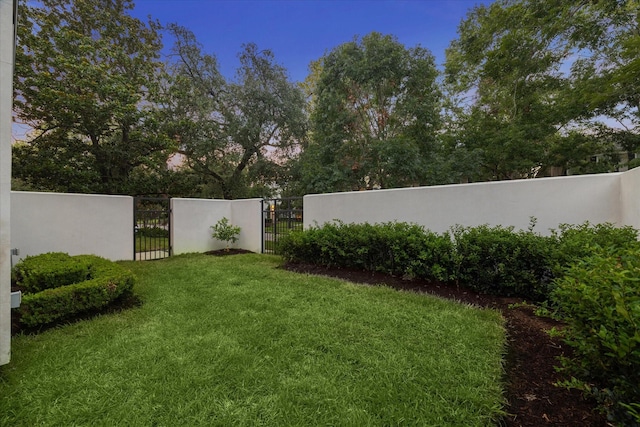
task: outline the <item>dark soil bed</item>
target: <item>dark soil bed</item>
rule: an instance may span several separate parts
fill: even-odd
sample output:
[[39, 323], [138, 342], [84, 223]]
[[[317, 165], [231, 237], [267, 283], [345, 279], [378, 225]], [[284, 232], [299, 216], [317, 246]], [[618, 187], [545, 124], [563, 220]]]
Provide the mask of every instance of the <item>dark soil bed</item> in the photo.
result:
[[249, 253], [253, 253], [253, 252], [243, 249], [229, 248], [228, 250], [224, 249], [216, 250], [205, 252], [205, 254], [215, 256], [225, 256], [243, 254]]
[[357, 283], [372, 284], [384, 284], [398, 289], [429, 293], [434, 295], [501, 311], [506, 321], [508, 348], [506, 359], [507, 416], [502, 420], [501, 425], [510, 426], [556, 426], [573, 427], [607, 426], [606, 418], [596, 411], [595, 401], [585, 400], [580, 392], [557, 387], [553, 384], [562, 379], [555, 369], [558, 357], [569, 353], [570, 349], [557, 338], [551, 338], [547, 333], [552, 327], [561, 328], [562, 324], [552, 319], [536, 316], [530, 306], [522, 305], [522, 299], [497, 297], [482, 295], [460, 287], [417, 280], [410, 281], [382, 274], [346, 269], [330, 269], [316, 265], [288, 263], [283, 268], [291, 271], [335, 277]]

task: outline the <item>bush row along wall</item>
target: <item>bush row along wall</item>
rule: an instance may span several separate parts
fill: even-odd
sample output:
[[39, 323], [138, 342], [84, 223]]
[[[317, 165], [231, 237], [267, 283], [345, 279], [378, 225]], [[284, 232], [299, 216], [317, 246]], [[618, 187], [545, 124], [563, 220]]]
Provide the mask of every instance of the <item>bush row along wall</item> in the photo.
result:
[[483, 225], [513, 227], [517, 230], [526, 230], [529, 226], [531, 216], [537, 219], [536, 232], [546, 235], [563, 223], [578, 224], [588, 221], [595, 224], [608, 222], [640, 228], [640, 167], [627, 172], [619, 173], [452, 185], [311, 195], [304, 196], [304, 228], [337, 220], [347, 223], [379, 223], [397, 221], [415, 223], [437, 233], [445, 232], [455, 225], [470, 226]]
[[[71, 255], [94, 254], [114, 261], [133, 259], [133, 197], [119, 196], [26, 192], [11, 192], [11, 247], [20, 249], [20, 257], [13, 257], [14, 264], [26, 256], [52, 252], [65, 252]], [[210, 227], [223, 217], [227, 217], [233, 224], [242, 227], [242, 232], [235, 246], [257, 252], [261, 251], [261, 203], [259, 199], [231, 201], [223, 200], [172, 199], [172, 209], [173, 253], [200, 252], [222, 248], [225, 244], [212, 240]]]

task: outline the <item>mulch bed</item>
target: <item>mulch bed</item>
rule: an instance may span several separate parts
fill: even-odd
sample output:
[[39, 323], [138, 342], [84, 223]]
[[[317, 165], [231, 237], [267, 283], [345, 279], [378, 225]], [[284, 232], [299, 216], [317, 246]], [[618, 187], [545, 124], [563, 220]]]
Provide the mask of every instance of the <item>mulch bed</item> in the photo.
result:
[[248, 250], [232, 248], [227, 249], [229, 250], [224, 249], [216, 250], [205, 252], [205, 254], [215, 256], [223, 256], [236, 255], [250, 253], [255, 253], [253, 252]]
[[595, 427], [608, 426], [605, 416], [598, 412], [594, 401], [585, 399], [579, 391], [557, 387], [553, 384], [562, 379], [555, 369], [558, 357], [569, 354], [571, 350], [560, 339], [550, 337], [547, 333], [552, 327], [561, 328], [562, 324], [554, 320], [535, 315], [531, 306], [521, 305], [524, 301], [520, 299], [488, 296], [478, 294], [470, 290], [455, 286], [418, 280], [409, 281], [383, 274], [349, 269], [329, 269], [325, 267], [308, 264], [288, 263], [282, 267], [290, 271], [335, 277], [357, 283], [370, 284], [383, 284], [399, 289], [427, 293], [453, 300], [499, 310], [506, 320], [508, 347], [506, 358], [506, 397], [509, 405], [505, 408], [508, 415], [499, 424], [510, 427], [549, 426], [578, 427]]

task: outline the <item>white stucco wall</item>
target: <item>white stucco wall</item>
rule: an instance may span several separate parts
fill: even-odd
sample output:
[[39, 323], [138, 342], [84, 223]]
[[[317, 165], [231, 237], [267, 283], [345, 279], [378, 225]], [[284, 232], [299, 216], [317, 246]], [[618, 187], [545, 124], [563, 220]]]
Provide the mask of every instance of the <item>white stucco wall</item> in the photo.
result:
[[594, 223], [610, 222], [621, 223], [620, 190], [621, 173], [607, 174], [465, 184], [315, 195], [304, 196], [304, 228], [338, 219], [347, 223], [401, 221], [416, 223], [436, 232], [445, 232], [455, 225], [474, 226], [483, 224], [513, 226], [517, 229], [527, 229], [532, 216], [537, 218], [536, 231], [543, 234], [563, 223], [582, 223], [587, 220]]
[[227, 200], [215, 200], [180, 198], [173, 198], [171, 202], [172, 215], [171, 226], [173, 255], [194, 252], [203, 252], [225, 248], [223, 243], [211, 238], [211, 226], [225, 216], [231, 221], [231, 202]]
[[11, 225], [12, 231], [11, 246], [20, 250], [20, 256], [15, 261], [26, 256], [55, 251], [66, 252], [71, 255], [92, 254], [104, 257], [111, 260], [133, 260], [133, 198], [124, 196], [92, 195], [28, 192], [11, 192]]
[[621, 199], [622, 221], [623, 224], [631, 226], [637, 229], [640, 229], [640, 167], [638, 167], [622, 174], [621, 179]]
[[219, 200], [175, 198], [171, 200], [172, 206], [172, 246], [174, 255], [192, 252], [203, 252], [225, 248], [225, 243], [211, 237], [211, 227], [224, 217], [228, 219], [231, 225], [242, 227], [239, 239], [232, 247], [245, 249], [256, 252], [261, 252], [261, 199], [231, 200]]
[[246, 199], [244, 200], [235, 200], [231, 202], [231, 216], [230, 220], [232, 224], [241, 227], [241, 232], [236, 247], [260, 253], [262, 249], [262, 199]]

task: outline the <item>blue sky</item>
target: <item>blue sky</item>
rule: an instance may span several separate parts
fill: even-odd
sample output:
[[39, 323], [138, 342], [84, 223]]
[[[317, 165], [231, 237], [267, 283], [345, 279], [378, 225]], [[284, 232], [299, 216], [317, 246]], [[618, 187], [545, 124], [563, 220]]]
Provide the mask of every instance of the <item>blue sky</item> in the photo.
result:
[[[457, 26], [475, 4], [491, 4], [489, 0], [279, 0], [136, 0], [133, 15], [144, 20], [148, 15], [164, 24], [176, 23], [190, 29], [204, 48], [205, 52], [216, 56], [223, 74], [229, 78], [233, 77], [238, 64], [237, 55], [243, 43], [255, 42], [259, 48], [272, 50], [278, 63], [288, 69], [291, 80], [300, 81], [306, 77], [309, 63], [340, 44], [375, 31], [385, 34], [393, 34], [407, 47], [420, 45], [429, 49], [434, 54], [439, 65], [443, 64], [445, 49], [456, 36]], [[171, 41], [166, 38], [165, 43], [170, 45]]]

